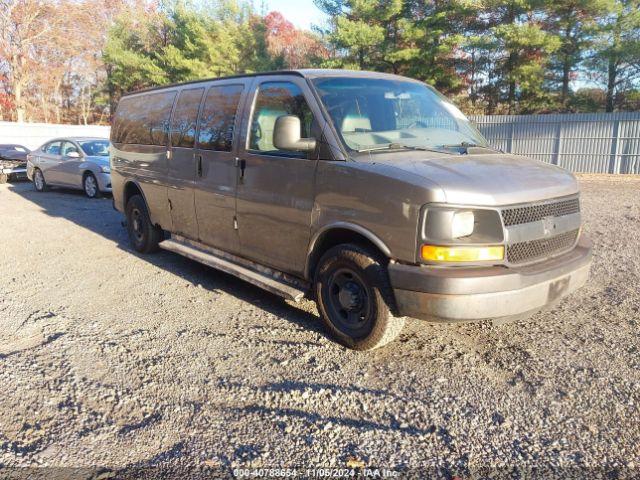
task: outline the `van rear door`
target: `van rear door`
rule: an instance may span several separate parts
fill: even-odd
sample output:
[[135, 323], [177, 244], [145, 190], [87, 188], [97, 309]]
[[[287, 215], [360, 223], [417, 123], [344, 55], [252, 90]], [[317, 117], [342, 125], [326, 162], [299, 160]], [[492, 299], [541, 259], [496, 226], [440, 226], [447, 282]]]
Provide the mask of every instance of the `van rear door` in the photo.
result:
[[195, 192], [194, 187], [196, 175], [196, 153], [194, 149], [199, 108], [204, 92], [204, 87], [198, 88], [186, 88], [181, 90], [173, 111], [171, 119], [170, 138], [170, 152], [168, 172], [168, 196], [174, 233], [193, 239], [198, 239], [198, 226], [195, 213]]

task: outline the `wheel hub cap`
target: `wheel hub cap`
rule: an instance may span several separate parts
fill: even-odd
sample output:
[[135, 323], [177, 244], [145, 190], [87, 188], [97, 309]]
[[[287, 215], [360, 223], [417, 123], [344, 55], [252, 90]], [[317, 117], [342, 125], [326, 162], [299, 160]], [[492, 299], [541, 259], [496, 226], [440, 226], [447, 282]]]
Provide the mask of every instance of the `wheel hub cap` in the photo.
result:
[[340, 291], [338, 297], [341, 306], [345, 309], [349, 311], [358, 310], [362, 303], [362, 292], [360, 287], [356, 284], [352, 282], [347, 282]]
[[89, 176], [86, 180], [85, 182], [86, 186], [86, 190], [89, 195], [92, 196], [96, 193], [96, 187], [95, 182], [93, 178]]
[[142, 224], [140, 218], [140, 212], [136, 209], [134, 209], [132, 213], [131, 226], [133, 230], [134, 234], [138, 240], [141, 240], [143, 235], [142, 232]]

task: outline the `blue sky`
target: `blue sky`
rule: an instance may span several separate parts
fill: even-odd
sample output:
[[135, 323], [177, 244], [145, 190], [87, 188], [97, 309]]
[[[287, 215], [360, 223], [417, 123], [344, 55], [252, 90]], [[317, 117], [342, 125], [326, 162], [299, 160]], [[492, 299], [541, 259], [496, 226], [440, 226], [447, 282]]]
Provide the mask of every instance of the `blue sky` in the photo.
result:
[[[312, 24], [321, 24], [327, 16], [317, 8], [312, 0], [263, 0], [267, 11], [279, 11], [298, 28], [310, 29]], [[259, 0], [254, 3], [259, 9], [263, 2]]]

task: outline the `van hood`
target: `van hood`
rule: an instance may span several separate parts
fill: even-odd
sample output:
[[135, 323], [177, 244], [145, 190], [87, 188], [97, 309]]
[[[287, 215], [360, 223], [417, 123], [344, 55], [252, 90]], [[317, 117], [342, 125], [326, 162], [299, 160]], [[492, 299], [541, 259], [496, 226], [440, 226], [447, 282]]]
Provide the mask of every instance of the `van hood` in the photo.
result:
[[399, 153], [381, 153], [356, 159], [358, 161], [367, 161], [392, 166], [435, 183], [441, 188], [447, 203], [480, 206], [497, 206], [531, 202], [575, 194], [578, 190], [577, 180], [570, 172], [555, 166], [523, 156], [496, 153], [484, 154], [449, 155], [419, 151]]

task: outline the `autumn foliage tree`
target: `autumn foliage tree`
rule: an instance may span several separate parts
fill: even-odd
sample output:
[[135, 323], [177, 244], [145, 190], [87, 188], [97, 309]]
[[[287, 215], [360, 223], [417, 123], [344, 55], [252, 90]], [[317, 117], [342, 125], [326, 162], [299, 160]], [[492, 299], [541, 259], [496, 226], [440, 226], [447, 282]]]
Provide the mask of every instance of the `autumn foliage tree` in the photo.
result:
[[295, 27], [281, 12], [259, 12], [250, 0], [0, 0], [0, 119], [65, 123], [107, 123], [120, 96], [125, 92], [156, 85], [249, 72], [312, 67], [363, 69], [395, 73], [420, 79], [453, 97], [467, 113], [539, 113], [565, 111], [610, 111], [636, 108], [640, 94], [640, 0], [314, 0], [327, 19], [310, 31]]
[[273, 59], [274, 65], [278, 67], [295, 69], [315, 66], [320, 61], [328, 58], [329, 52], [323, 43], [314, 35], [310, 32], [298, 29], [279, 12], [270, 12], [264, 18], [265, 34], [267, 49]]
[[26, 119], [27, 107], [27, 91], [33, 78], [33, 74], [36, 64], [35, 50], [47, 42], [48, 34], [55, 28], [56, 18], [51, 4], [40, 0], [0, 0], [0, 56], [3, 60], [7, 80], [8, 92], [12, 97], [12, 102], [15, 106], [16, 121], [22, 122]]

